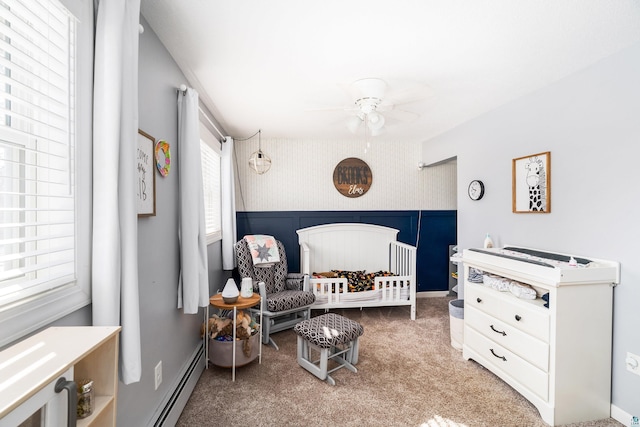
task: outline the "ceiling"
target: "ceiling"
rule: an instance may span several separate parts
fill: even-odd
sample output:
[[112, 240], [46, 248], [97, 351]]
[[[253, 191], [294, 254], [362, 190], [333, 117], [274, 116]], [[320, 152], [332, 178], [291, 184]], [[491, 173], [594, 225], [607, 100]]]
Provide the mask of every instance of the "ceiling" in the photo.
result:
[[327, 0], [320, 2], [293, 0], [142, 0], [141, 12], [186, 76], [189, 84], [198, 91], [202, 100], [228, 134], [240, 138], [250, 136], [261, 128], [263, 138], [362, 140], [364, 133], [352, 134], [345, 125], [350, 115], [342, 107], [354, 104], [345, 90], [353, 81], [365, 78], [381, 78], [387, 83], [386, 97], [394, 95], [411, 102], [394, 107], [417, 114], [409, 121], [394, 120], [389, 112], [385, 134], [374, 138], [396, 141], [425, 141], [512, 100], [550, 84], [640, 41], [640, 0]]

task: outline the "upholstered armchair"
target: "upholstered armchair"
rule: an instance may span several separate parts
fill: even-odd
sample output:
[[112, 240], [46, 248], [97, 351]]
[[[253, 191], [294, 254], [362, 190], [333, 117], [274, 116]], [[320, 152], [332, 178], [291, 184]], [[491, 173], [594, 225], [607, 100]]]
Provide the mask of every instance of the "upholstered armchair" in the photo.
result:
[[242, 239], [235, 244], [238, 271], [241, 278], [249, 277], [253, 280], [254, 292], [260, 292], [263, 315], [262, 330], [263, 344], [270, 344], [279, 349], [270, 334], [293, 328], [298, 322], [310, 318], [310, 306], [315, 302], [315, 295], [309, 289], [309, 276], [299, 273], [289, 273], [285, 249], [281, 242], [277, 241], [280, 261], [268, 267], [254, 266], [250, 250], [246, 241]]

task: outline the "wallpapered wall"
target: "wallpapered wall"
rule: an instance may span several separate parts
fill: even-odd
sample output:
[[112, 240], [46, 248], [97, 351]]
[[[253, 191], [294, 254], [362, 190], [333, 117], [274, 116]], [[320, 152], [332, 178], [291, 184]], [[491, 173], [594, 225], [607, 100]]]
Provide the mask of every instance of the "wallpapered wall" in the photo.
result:
[[[456, 210], [456, 161], [418, 170], [417, 166], [422, 150], [421, 144], [411, 144], [403, 142], [394, 142], [374, 139], [368, 152], [364, 153], [364, 142], [277, 139], [265, 137], [269, 131], [265, 129], [262, 133], [262, 149], [272, 160], [272, 167], [266, 174], [258, 175], [248, 167], [248, 160], [252, 153], [258, 149], [258, 136], [242, 142], [239, 135], [235, 143], [236, 161], [239, 181], [236, 188], [236, 210], [241, 211], [324, 210]], [[334, 188], [332, 177], [334, 168], [342, 160], [349, 157], [356, 157], [366, 162], [372, 171], [373, 181], [370, 190], [360, 198], [349, 198], [342, 195]]]

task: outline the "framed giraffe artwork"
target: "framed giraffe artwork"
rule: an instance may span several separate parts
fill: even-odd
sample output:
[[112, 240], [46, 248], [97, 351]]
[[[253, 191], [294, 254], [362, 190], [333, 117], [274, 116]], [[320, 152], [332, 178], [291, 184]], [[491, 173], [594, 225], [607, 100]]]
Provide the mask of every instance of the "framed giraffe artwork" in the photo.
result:
[[512, 164], [512, 209], [514, 213], [551, 213], [551, 170], [550, 165], [551, 157], [550, 152], [544, 152], [513, 159]]

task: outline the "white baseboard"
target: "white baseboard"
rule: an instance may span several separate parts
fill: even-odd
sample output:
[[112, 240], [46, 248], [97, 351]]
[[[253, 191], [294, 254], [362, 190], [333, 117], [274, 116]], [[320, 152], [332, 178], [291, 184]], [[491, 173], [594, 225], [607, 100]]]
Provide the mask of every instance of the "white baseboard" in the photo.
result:
[[417, 292], [416, 294], [416, 298], [423, 298], [442, 297], [447, 296], [449, 295], [449, 291], [423, 291], [421, 292]]
[[201, 343], [195, 350], [182, 369], [176, 380], [172, 385], [168, 392], [155, 412], [148, 426], [151, 427], [175, 426], [176, 423], [205, 367], [204, 360], [204, 349]]
[[[632, 419], [634, 415], [630, 414], [618, 407], [612, 404], [611, 407], [611, 417], [625, 426], [637, 426], [640, 424], [632, 424]], [[634, 417], [640, 417], [640, 414], [638, 414]]]

